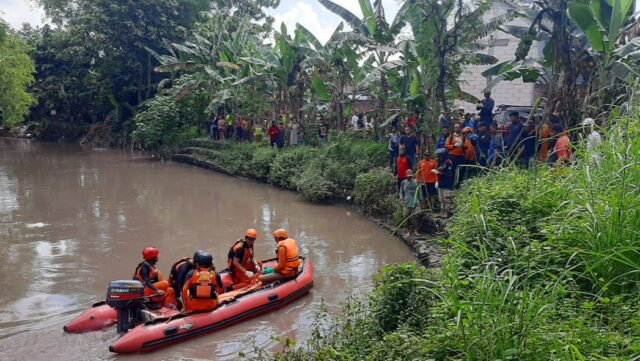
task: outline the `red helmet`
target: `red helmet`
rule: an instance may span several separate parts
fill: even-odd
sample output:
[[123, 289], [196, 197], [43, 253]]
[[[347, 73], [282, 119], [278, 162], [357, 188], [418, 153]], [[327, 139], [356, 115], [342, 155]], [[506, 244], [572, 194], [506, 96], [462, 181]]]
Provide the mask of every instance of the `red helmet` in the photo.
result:
[[153, 247], [147, 247], [142, 251], [142, 255], [143, 257], [146, 261], [150, 261], [155, 258], [158, 257], [159, 253], [159, 251], [157, 248]]

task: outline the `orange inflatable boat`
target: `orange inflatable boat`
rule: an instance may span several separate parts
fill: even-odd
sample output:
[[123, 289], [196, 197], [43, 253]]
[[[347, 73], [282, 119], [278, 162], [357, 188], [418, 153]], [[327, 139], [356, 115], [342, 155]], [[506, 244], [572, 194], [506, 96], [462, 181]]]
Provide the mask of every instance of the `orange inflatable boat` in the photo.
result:
[[[280, 308], [308, 293], [313, 285], [313, 263], [308, 259], [301, 257], [302, 261], [300, 273], [293, 279], [265, 285], [255, 284], [242, 289], [220, 295], [223, 304], [213, 311], [185, 314], [173, 309], [165, 307], [155, 310], [145, 307], [142, 284], [137, 281], [115, 281], [110, 284], [106, 302], [99, 302], [63, 327], [66, 333], [81, 333], [101, 330], [117, 324], [118, 330], [123, 335], [108, 349], [113, 353], [133, 353], [148, 352], [196, 336], [216, 331], [242, 321]], [[225, 286], [232, 285], [230, 273], [226, 270], [220, 273]], [[273, 259], [263, 262], [265, 267], [274, 267], [277, 262]]]

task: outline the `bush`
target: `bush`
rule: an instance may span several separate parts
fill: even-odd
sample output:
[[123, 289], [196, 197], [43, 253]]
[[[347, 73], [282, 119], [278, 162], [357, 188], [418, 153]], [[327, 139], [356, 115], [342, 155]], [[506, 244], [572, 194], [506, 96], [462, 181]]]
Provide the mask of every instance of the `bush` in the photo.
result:
[[311, 161], [305, 166], [304, 170], [296, 179], [295, 183], [298, 190], [306, 200], [317, 203], [328, 202], [336, 197], [336, 184], [325, 177], [323, 170], [324, 161], [320, 159], [316, 159]]
[[395, 208], [394, 201], [398, 200], [397, 191], [397, 185], [395, 177], [387, 171], [380, 169], [375, 169], [365, 173], [361, 174], [356, 177], [355, 186], [355, 203], [365, 214], [382, 217], [388, 217], [393, 214]]
[[300, 174], [304, 169], [306, 163], [312, 159], [317, 155], [317, 150], [310, 147], [297, 147], [279, 152], [272, 165], [270, 179], [273, 184], [280, 186], [286, 189], [297, 190], [296, 181]]
[[136, 115], [134, 119], [135, 130], [132, 133], [133, 140], [141, 144], [143, 148], [155, 151], [161, 156], [165, 157], [175, 152], [188, 140], [197, 135], [197, 129], [186, 120], [183, 115], [183, 111], [171, 97], [157, 96], [144, 103], [144, 111]]
[[271, 173], [272, 165], [278, 153], [278, 151], [269, 147], [256, 147], [254, 151], [253, 156], [250, 163], [251, 177], [264, 181], [269, 181], [269, 177]]

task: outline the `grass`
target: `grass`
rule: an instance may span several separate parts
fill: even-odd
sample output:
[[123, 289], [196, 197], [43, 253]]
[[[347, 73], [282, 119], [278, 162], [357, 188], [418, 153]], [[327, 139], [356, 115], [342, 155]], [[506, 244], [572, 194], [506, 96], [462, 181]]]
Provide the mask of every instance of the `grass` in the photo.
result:
[[[301, 348], [289, 343], [283, 352], [275, 354], [257, 353], [255, 358], [283, 360], [626, 360], [640, 360], [640, 163], [640, 125], [636, 120], [640, 111], [627, 116], [617, 115], [611, 119], [612, 125], [605, 133], [605, 143], [597, 150], [600, 160], [596, 162], [585, 152], [583, 144], [578, 144], [574, 166], [554, 168], [541, 164], [530, 170], [507, 167], [490, 171], [481, 177], [468, 181], [456, 195], [456, 213], [451, 222], [447, 238], [442, 240], [450, 248], [441, 270], [429, 270], [411, 265], [398, 265], [383, 269], [378, 277], [375, 290], [362, 302], [353, 300], [346, 305], [344, 313], [334, 318], [325, 315], [312, 340]], [[381, 187], [389, 186], [383, 181], [377, 181]]]

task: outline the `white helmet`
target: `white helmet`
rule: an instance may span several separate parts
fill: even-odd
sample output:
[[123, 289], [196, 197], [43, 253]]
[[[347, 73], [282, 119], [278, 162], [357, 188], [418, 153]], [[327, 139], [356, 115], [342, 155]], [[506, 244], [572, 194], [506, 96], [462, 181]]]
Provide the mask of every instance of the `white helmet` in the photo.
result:
[[595, 122], [593, 118], [585, 118], [582, 125], [585, 126], [594, 126], [595, 124]]

